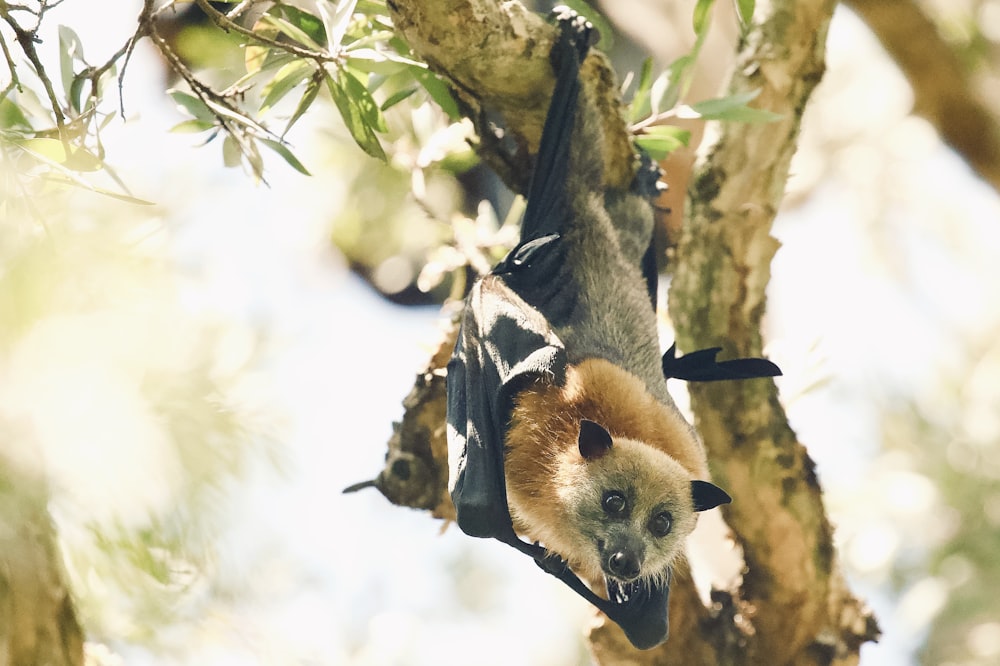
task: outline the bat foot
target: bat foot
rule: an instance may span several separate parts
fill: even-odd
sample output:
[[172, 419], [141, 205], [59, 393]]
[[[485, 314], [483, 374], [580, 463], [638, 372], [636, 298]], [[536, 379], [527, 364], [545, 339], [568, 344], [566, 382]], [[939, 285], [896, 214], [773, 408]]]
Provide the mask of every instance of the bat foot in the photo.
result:
[[[550, 15], [557, 23], [560, 29], [559, 41], [565, 46], [575, 49], [581, 61], [584, 59], [590, 47], [596, 44], [600, 38], [600, 33], [588, 20], [569, 7], [564, 5], [554, 7]], [[557, 49], [553, 49], [554, 54]]]
[[667, 189], [667, 185], [661, 179], [663, 172], [657, 163], [645, 153], [640, 151], [640, 164], [632, 184], [632, 191], [640, 195], [650, 199], [654, 198]]
[[567, 562], [558, 555], [553, 553], [549, 553], [542, 559], [536, 559], [536, 563], [541, 569], [550, 574], [557, 577], [565, 573], [568, 568]]

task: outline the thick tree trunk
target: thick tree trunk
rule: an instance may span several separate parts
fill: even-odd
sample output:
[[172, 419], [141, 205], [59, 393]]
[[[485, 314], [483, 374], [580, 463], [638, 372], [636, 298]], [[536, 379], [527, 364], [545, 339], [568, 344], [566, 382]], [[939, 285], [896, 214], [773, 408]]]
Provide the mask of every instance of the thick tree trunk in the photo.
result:
[[[731, 93], [760, 90], [756, 105], [783, 115], [780, 121], [764, 124], [725, 123], [701, 153], [690, 185], [687, 220], [676, 253], [669, 303], [680, 349], [687, 350], [722, 345], [726, 356], [756, 356], [762, 351], [760, 328], [772, 258], [779, 245], [769, 232], [782, 198], [804, 108], [823, 71], [826, 30], [836, 3], [832, 0], [759, 2], [756, 25], [742, 42], [729, 87]], [[722, 511], [744, 553], [746, 572], [735, 603], [753, 628], [742, 649], [742, 662], [776, 664], [856, 663], [860, 644], [876, 631], [870, 616], [847, 591], [838, 567], [829, 524], [811, 459], [790, 428], [771, 379], [689, 386], [696, 424], [705, 441], [714, 476], [736, 499]]]
[[[614, 624], [598, 619], [590, 635], [594, 654], [601, 664], [856, 664], [861, 643], [878, 635], [874, 619], [848, 591], [839, 570], [821, 494], [808, 454], [790, 429], [771, 379], [692, 386], [692, 403], [716, 478], [736, 499], [723, 513], [744, 553], [747, 573], [737, 589], [713, 592], [713, 607], [705, 608], [688, 576], [677, 575], [671, 601], [671, 637], [664, 646], [644, 653], [634, 649]], [[771, 260], [778, 246], [769, 231], [782, 196], [804, 106], [822, 74], [825, 33], [835, 4], [832, 0], [758, 1], [757, 24], [742, 42], [730, 88], [734, 92], [760, 88], [759, 106], [783, 114], [783, 120], [765, 125], [723, 124], [699, 161], [689, 189], [689, 214], [676, 255], [669, 310], [683, 351], [722, 344], [731, 356], [754, 356], [761, 351], [760, 325]], [[484, 109], [497, 110], [523, 150], [535, 151], [552, 79], [547, 57], [554, 30], [515, 3], [499, 4], [489, 0], [418, 0], [389, 3], [399, 33], [450, 83], [474, 119]], [[437, 516], [448, 516], [444, 429], [428, 427], [428, 417], [443, 418], [443, 367], [454, 338], [445, 341], [407, 400], [407, 415], [390, 444], [389, 464], [375, 483], [392, 501], [432, 509]], [[581, 78], [599, 104], [607, 135], [603, 153], [612, 181], [629, 181], [633, 162], [614, 75], [603, 58], [590, 58]], [[512, 160], [484, 141], [482, 148], [491, 163], [502, 165]], [[507, 179], [516, 190], [524, 187], [515, 174]]]
[[6, 459], [0, 457], [0, 666], [81, 666], [83, 662], [83, 637], [69, 591], [63, 579], [61, 558], [56, 543], [54, 530], [47, 508], [47, 494], [43, 482], [18, 469], [14, 469]]

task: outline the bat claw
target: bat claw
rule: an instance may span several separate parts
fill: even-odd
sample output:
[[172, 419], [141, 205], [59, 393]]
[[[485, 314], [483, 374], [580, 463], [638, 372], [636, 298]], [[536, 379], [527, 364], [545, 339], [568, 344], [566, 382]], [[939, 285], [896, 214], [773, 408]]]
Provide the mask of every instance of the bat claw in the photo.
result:
[[544, 559], [536, 559], [536, 564], [542, 569], [548, 573], [557, 577], [564, 573], [568, 567], [567, 562], [558, 555], [553, 553], [548, 553]]
[[600, 34], [593, 24], [570, 7], [562, 5], [553, 8], [550, 16], [558, 23], [560, 30], [560, 40], [572, 45], [577, 51], [581, 60], [585, 57], [588, 50], [599, 42]]
[[632, 190], [639, 195], [649, 198], [654, 198], [667, 188], [666, 184], [659, 179], [664, 175], [658, 164], [646, 154], [640, 151], [640, 164], [633, 181], [632, 186]]

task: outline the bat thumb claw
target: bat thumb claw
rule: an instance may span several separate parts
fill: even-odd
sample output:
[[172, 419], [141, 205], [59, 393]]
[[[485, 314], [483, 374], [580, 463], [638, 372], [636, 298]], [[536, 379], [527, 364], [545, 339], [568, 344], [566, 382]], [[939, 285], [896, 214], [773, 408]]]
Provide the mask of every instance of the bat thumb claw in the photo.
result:
[[373, 479], [371, 480], [363, 481], [351, 485], [345, 488], [342, 492], [344, 494], [352, 493], [356, 492], [365, 488], [374, 487], [378, 488], [377, 479]]

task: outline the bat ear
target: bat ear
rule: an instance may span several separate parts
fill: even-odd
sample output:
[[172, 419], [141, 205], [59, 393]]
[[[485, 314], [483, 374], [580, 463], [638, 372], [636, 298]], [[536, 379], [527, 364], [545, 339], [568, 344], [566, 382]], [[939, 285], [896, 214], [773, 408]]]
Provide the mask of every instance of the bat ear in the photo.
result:
[[710, 482], [698, 480], [693, 480], [691, 483], [691, 490], [694, 507], [695, 512], [705, 511], [726, 503], [730, 503], [732, 499], [725, 491]]
[[593, 421], [582, 419], [580, 423], [580, 429], [578, 441], [580, 453], [585, 460], [594, 460], [603, 456], [611, 449], [613, 442], [611, 435], [605, 428]]

